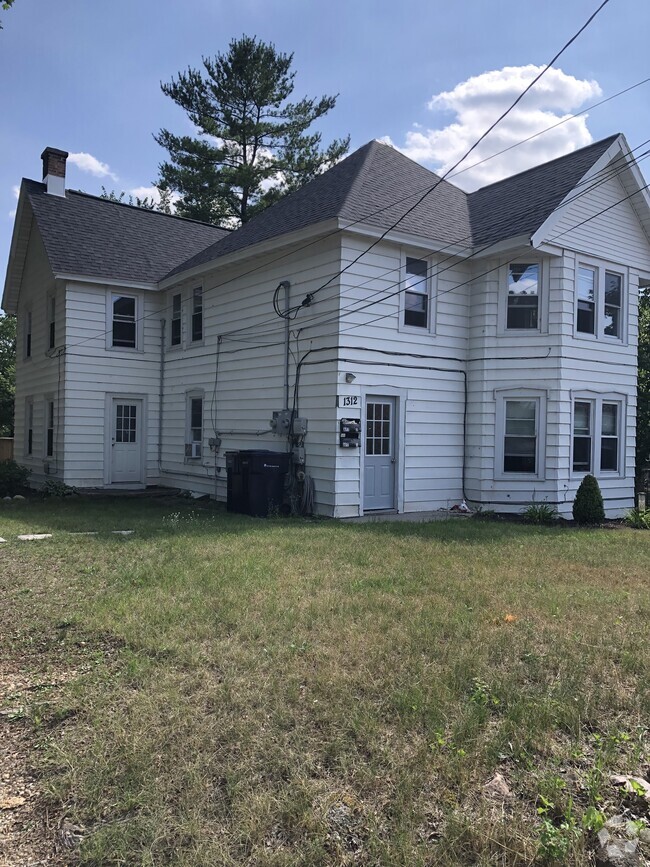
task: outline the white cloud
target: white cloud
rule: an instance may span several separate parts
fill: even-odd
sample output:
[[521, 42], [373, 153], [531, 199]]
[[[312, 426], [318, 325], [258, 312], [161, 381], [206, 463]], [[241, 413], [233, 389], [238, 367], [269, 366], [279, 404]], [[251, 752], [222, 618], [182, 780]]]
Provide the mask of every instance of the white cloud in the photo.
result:
[[[20, 189], [18, 185], [14, 185], [12, 188], [12, 193], [16, 200], [18, 200], [20, 192]], [[9, 219], [15, 219], [16, 214], [16, 210], [15, 208], [8, 212]]]
[[109, 178], [116, 182], [119, 178], [111, 171], [109, 165], [102, 162], [92, 155], [84, 152], [74, 153], [69, 154], [68, 161], [79, 168], [82, 171], [91, 174], [96, 177], [103, 178]]
[[[586, 116], [572, 117], [571, 113], [602, 92], [596, 81], [581, 80], [551, 67], [533, 88], [459, 168], [471, 166], [454, 178], [454, 182], [468, 190], [475, 189], [572, 151], [591, 143], [592, 137], [587, 127]], [[447, 125], [437, 129], [425, 128], [416, 123], [406, 134], [404, 146], [399, 149], [414, 160], [429, 165], [440, 173], [446, 172], [508, 107], [542, 69], [534, 64], [486, 72], [470, 78], [448, 91], [434, 95], [428, 104], [430, 111], [454, 112], [455, 118]], [[564, 123], [544, 134], [480, 165], [476, 164], [506, 148], [542, 131], [566, 118]], [[388, 137], [383, 137], [387, 144], [393, 144]]]

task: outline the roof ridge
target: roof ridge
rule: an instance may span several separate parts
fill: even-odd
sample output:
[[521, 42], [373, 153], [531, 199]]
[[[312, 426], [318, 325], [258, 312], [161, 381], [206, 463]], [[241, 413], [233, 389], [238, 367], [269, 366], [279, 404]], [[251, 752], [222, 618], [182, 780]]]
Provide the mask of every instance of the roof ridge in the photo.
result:
[[[223, 231], [232, 232], [232, 229], [192, 218], [184, 217], [177, 214], [170, 214], [154, 209], [147, 208], [126, 202], [118, 201], [106, 197], [88, 193], [82, 190], [78, 190], [67, 188], [65, 192], [75, 196], [83, 197], [97, 201], [132, 209], [141, 212], [148, 213], [181, 221], [185, 223], [191, 223]], [[41, 182], [28, 178], [21, 179], [45, 189], [45, 185]]]
[[603, 144], [608, 141], [612, 143], [623, 134], [617, 133], [612, 135], [591, 143], [575, 150], [531, 167], [481, 187], [466, 194], [470, 197], [477, 193], [484, 191], [490, 188], [530, 173], [536, 171], [541, 168], [545, 168], [563, 160], [567, 159], [587, 150]]

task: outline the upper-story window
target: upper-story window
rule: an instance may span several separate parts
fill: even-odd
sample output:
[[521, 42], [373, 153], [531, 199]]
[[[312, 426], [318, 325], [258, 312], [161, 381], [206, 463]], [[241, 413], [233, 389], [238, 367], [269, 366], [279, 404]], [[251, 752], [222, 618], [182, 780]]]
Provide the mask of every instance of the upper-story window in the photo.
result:
[[56, 344], [56, 299], [54, 295], [48, 295], [47, 300], [48, 335], [48, 349], [53, 349]]
[[176, 346], [181, 344], [182, 332], [182, 295], [178, 293], [172, 296], [171, 327], [171, 345]]
[[192, 299], [191, 335], [192, 342], [203, 340], [203, 291], [201, 287], [198, 287], [193, 290]]
[[429, 307], [428, 264], [426, 260], [418, 259], [407, 256], [405, 264], [403, 325], [424, 328], [429, 328]]
[[136, 348], [137, 333], [136, 322], [137, 299], [132, 296], [112, 295], [112, 347]]
[[24, 330], [24, 358], [30, 358], [32, 354], [32, 314], [31, 310], [25, 311]]
[[623, 340], [624, 335], [624, 279], [623, 274], [605, 266], [588, 263], [578, 265], [576, 280], [576, 333]]
[[507, 299], [506, 326], [507, 330], [537, 330], [539, 325], [540, 275], [540, 265], [536, 263], [510, 263], [508, 267], [507, 280], [508, 284]]

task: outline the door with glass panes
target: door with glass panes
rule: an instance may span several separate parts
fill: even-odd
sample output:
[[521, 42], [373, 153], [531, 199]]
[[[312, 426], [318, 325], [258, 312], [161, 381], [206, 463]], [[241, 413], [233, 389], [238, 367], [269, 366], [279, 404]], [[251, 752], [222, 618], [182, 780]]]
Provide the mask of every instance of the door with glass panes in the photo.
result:
[[364, 447], [364, 489], [363, 506], [365, 511], [382, 510], [390, 510], [395, 508], [396, 429], [395, 420], [396, 398], [369, 396], [366, 401], [365, 414]]
[[119, 398], [112, 398], [111, 427], [111, 472], [110, 477], [111, 483], [120, 484], [136, 484], [142, 481], [142, 400]]

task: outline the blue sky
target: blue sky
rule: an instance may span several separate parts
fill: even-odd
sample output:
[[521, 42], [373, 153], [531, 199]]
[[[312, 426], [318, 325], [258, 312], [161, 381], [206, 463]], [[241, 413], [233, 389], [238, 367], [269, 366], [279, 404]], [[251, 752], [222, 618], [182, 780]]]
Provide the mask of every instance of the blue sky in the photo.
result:
[[[68, 167], [67, 186], [99, 194], [102, 188], [130, 191], [147, 187], [157, 178], [157, 167], [165, 154], [151, 136], [163, 125], [176, 133], [189, 128], [185, 116], [160, 90], [160, 82], [227, 48], [229, 40], [245, 33], [274, 43], [280, 51], [295, 53], [296, 96], [340, 93], [337, 106], [320, 125], [325, 140], [351, 133], [353, 150], [373, 138], [384, 138], [436, 171], [449, 165], [507, 105], [534, 74], [582, 24], [598, 4], [596, 0], [444, 0], [332, 0], [326, 5], [304, 0], [15, 0], [14, 9], [0, 13], [0, 78], [3, 82], [0, 133], [0, 254], [1, 270], [6, 266], [16, 201], [14, 192], [23, 176], [40, 179], [40, 153], [47, 144], [76, 154]], [[650, 4], [639, 0], [612, 0], [519, 110], [489, 140], [479, 156], [484, 157], [648, 76], [646, 41], [650, 28]], [[645, 85], [530, 143], [457, 179], [470, 189], [619, 131], [624, 132], [633, 148], [649, 137], [650, 85]]]

